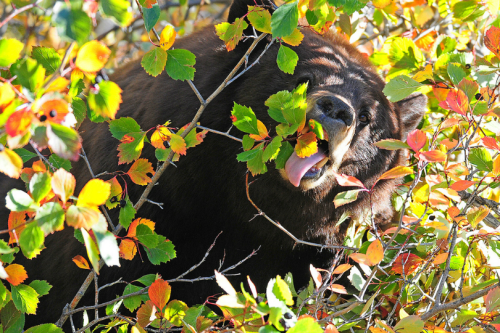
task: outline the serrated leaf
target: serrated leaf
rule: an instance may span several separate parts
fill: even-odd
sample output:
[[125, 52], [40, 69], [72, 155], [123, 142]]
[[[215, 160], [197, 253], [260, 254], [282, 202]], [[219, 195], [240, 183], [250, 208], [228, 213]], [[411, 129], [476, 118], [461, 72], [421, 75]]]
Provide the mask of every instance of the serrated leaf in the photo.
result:
[[[128, 297], [124, 299], [124, 305], [129, 311], [133, 312], [140, 306], [142, 302], [141, 295], [138, 295], [134, 296]], [[142, 289], [141, 287], [130, 284], [128, 284], [125, 288], [123, 294], [123, 296], [125, 296], [138, 291]]]
[[6, 175], [12, 178], [19, 178], [22, 170], [23, 162], [20, 156], [16, 152], [11, 150], [5, 147], [0, 153], [0, 171]]
[[144, 140], [146, 136], [146, 132], [136, 132], [134, 133], [129, 133], [123, 136], [120, 143], [118, 147], [119, 155], [118, 153], [119, 159], [119, 164], [129, 163], [139, 158], [141, 154], [142, 150], [144, 146]]
[[111, 81], [101, 81], [98, 86], [99, 88], [95, 90], [91, 90], [88, 96], [88, 104], [91, 109], [99, 116], [107, 118], [114, 119], [122, 101], [121, 92], [122, 94], [122, 89], [115, 83]]
[[186, 155], [186, 151], [187, 147], [185, 140], [181, 136], [176, 134], [172, 134], [169, 142], [171, 149], [177, 154], [182, 155]]
[[80, 207], [73, 205], [67, 209], [66, 214], [66, 221], [67, 225], [76, 228], [81, 228], [90, 229], [94, 225], [98, 223], [101, 215], [97, 209], [93, 207]]
[[356, 178], [355, 177], [343, 174], [335, 173], [335, 177], [337, 181], [340, 186], [352, 186], [365, 188], [365, 187], [361, 181]]
[[0, 39], [0, 67], [8, 67], [18, 59], [24, 47], [24, 44], [16, 39], [12, 38], [13, 39], [7, 39], [3, 38], [5, 39]]
[[244, 151], [247, 151], [252, 148], [255, 142], [256, 141], [248, 136], [250, 135], [244, 135], [242, 141], [242, 143]]
[[237, 160], [240, 162], [245, 162], [250, 160], [256, 157], [260, 150], [261, 152], [262, 150], [262, 145], [260, 145], [255, 148], [251, 150], [240, 153], [237, 156]]
[[33, 47], [32, 54], [31, 56], [39, 62], [46, 70], [47, 75], [53, 74], [57, 70], [61, 63], [61, 58], [58, 54], [53, 48], [45, 47]]
[[279, 152], [275, 162], [276, 163], [276, 167], [277, 169], [281, 169], [285, 168], [285, 166], [286, 162], [293, 153], [294, 152], [294, 148], [292, 146], [288, 141], [284, 141], [282, 144]]
[[28, 285], [31, 287], [36, 291], [39, 296], [39, 297], [47, 295], [52, 287], [47, 281], [43, 280], [34, 280]]
[[98, 248], [96, 244], [86, 229], [82, 228], [79, 230], [81, 230], [87, 252], [88, 257], [96, 273], [99, 274], [99, 252]]
[[272, 289], [273, 294], [280, 300], [284, 302], [285, 302], [285, 304], [290, 306], [294, 304], [293, 299], [293, 297], [287, 284], [279, 275], [276, 278], [275, 282]]
[[308, 157], [318, 152], [318, 148], [316, 136], [313, 132], [309, 132], [305, 134], [304, 134], [297, 138], [297, 143], [295, 147], [295, 151], [300, 158], [303, 158]]
[[486, 149], [482, 148], [474, 148], [476, 149], [471, 149], [471, 151], [469, 155], [469, 160], [473, 165], [477, 167], [478, 170], [482, 171], [491, 172], [493, 169], [493, 162], [490, 154]]
[[121, 118], [109, 121], [109, 129], [113, 137], [119, 140], [121, 140], [125, 135], [129, 133], [140, 132], [141, 130], [139, 125], [133, 118], [127, 117], [121, 117]]
[[171, 241], [166, 241], [165, 238], [160, 236], [159, 245], [155, 248], [149, 248], [147, 252], [148, 258], [153, 265], [158, 265], [162, 263], [165, 263], [176, 257], [176, 253], [174, 249], [174, 246]]
[[167, 53], [168, 56], [165, 68], [167, 73], [172, 79], [184, 81], [185, 80], [193, 80], [194, 78], [195, 69], [194, 66], [196, 62], [196, 58], [194, 54], [187, 50], [181, 49], [177, 49], [173, 50], [168, 50]]
[[275, 159], [278, 155], [281, 145], [283, 139], [279, 136], [277, 136], [271, 141], [264, 150], [263, 155], [263, 162], [267, 162], [267, 161]]
[[254, 113], [251, 108], [237, 104], [235, 101], [234, 105], [231, 113], [233, 117], [233, 124], [241, 131], [246, 133], [255, 134], [259, 134], [257, 119]]
[[294, 29], [297, 27], [299, 15], [298, 6], [298, 1], [293, 2], [281, 5], [272, 15], [271, 22], [271, 28], [273, 37], [283, 37], [288, 36], [293, 33]]
[[21, 249], [26, 257], [30, 259], [37, 255], [40, 251], [43, 245], [44, 241], [44, 234], [42, 230], [35, 221], [28, 224], [21, 234], [19, 238], [19, 242]]
[[138, 224], [135, 233], [136, 233], [134, 237], [138, 239], [141, 244], [148, 248], [155, 248], [158, 244], [159, 237], [145, 224]]
[[50, 323], [51, 324], [43, 324], [32, 327], [23, 332], [27, 333], [64, 333], [62, 329], [54, 324]]
[[135, 184], [142, 185], [146, 185], [151, 182], [151, 178], [147, 175], [150, 174], [154, 175], [154, 170], [152, 164], [146, 159], [138, 159], [132, 165], [127, 173]]
[[130, 225], [135, 216], [136, 212], [128, 196], [125, 198], [126, 204], [124, 207], [120, 208], [119, 217], [119, 222], [123, 227], [128, 228]]
[[98, 41], [94, 40], [86, 43], [79, 49], [76, 59], [75, 64], [76, 67], [85, 72], [97, 72], [103, 68], [107, 61], [112, 51], [104, 44]]
[[47, 173], [35, 173], [32, 177], [29, 184], [29, 189], [34, 200], [38, 204], [51, 190], [51, 176]]
[[22, 265], [16, 264], [11, 264], [6, 267], [5, 266], [5, 271], [8, 276], [6, 279], [11, 285], [16, 286], [20, 284], [25, 281], [28, 277], [28, 276], [25, 269]]
[[224, 22], [215, 26], [216, 30], [216, 34], [218, 35], [220, 39], [224, 41], [227, 51], [231, 51], [235, 49], [236, 46], [242, 38], [243, 32], [248, 26], [246, 19], [236, 18], [233, 23]]
[[267, 172], [267, 168], [265, 163], [263, 161], [263, 152], [262, 148], [257, 150], [258, 151], [254, 158], [251, 159], [247, 161], [247, 166], [248, 170], [252, 173], [253, 176], [260, 174], [263, 174]]
[[81, 147], [81, 139], [77, 132], [73, 129], [59, 124], [52, 123], [47, 126], [47, 130], [46, 132], [48, 140], [48, 144], [51, 149], [60, 157], [74, 161], [78, 160]]
[[129, 10], [130, 6], [129, 1], [125, 0], [100, 0], [99, 2], [101, 13], [104, 13], [104, 16], [112, 18], [122, 27], [127, 26], [132, 22], [133, 18], [133, 12]]
[[171, 291], [171, 287], [168, 282], [162, 279], [158, 279], [152, 283], [148, 290], [148, 294], [150, 299], [157, 308], [162, 311], [168, 302], [170, 298]]
[[158, 4], [155, 4], [150, 7], [152, 8], [146, 8], [144, 7], [142, 8], [143, 12], [143, 16], [145, 27], [147, 32], [150, 32], [152, 29], [156, 24], [157, 23], [161, 13], [161, 10]]
[[409, 77], [401, 75], [390, 80], [386, 85], [383, 90], [383, 92], [391, 102], [396, 102], [401, 100], [405, 98], [415, 91], [423, 85]]
[[47, 202], [41, 207], [37, 210], [36, 214], [35, 219], [43, 232], [46, 235], [50, 234], [56, 231], [62, 230], [64, 226], [64, 218], [65, 214], [59, 202]]
[[278, 52], [277, 60], [277, 64], [279, 68], [279, 69], [288, 74], [293, 74], [299, 58], [298, 57], [297, 53], [291, 49], [283, 45], [281, 45]]
[[304, 35], [300, 31], [298, 28], [294, 30], [293, 33], [288, 36], [286, 36], [282, 38], [284, 42], [290, 45], [295, 46], [299, 46], [302, 41], [304, 37]]
[[500, 58], [500, 28], [499, 28], [495, 26], [491, 26], [486, 32], [484, 39], [484, 45], [499, 58]]
[[255, 29], [262, 32], [271, 34], [271, 16], [270, 12], [266, 9], [260, 7], [254, 6], [248, 6], [248, 13], [247, 17], [250, 22]]
[[152, 49], [143, 56], [141, 63], [141, 65], [148, 74], [154, 77], [158, 76], [164, 69], [167, 62], [167, 52], [163, 48], [155, 47]]
[[90, 270], [90, 267], [88, 262], [85, 258], [80, 255], [76, 255], [72, 260], [77, 266], [78, 267], [82, 269]]
[[17, 309], [23, 313], [32, 314], [36, 313], [37, 306], [39, 302], [38, 295], [35, 290], [31, 287], [26, 285], [21, 284], [21, 285], [11, 287], [12, 299]]
[[467, 75], [461, 65], [457, 63], [452, 63], [450, 62], [447, 67], [448, 74], [451, 80], [455, 86], [458, 86], [459, 84]]
[[482, 206], [479, 207], [475, 208], [474, 208], [469, 211], [467, 215], [467, 219], [473, 228], [474, 228], [490, 213], [490, 209], [486, 207]]

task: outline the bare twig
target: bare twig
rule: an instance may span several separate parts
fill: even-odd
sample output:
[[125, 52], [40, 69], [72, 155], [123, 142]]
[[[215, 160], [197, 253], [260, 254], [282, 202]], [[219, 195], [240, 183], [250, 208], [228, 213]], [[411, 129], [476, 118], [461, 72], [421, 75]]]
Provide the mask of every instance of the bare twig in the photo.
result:
[[202, 130], [206, 130], [209, 132], [210, 132], [225, 136], [233, 140], [240, 142], [243, 140], [231, 135], [227, 132], [223, 132], [211, 129], [203, 126], [198, 125], [195, 127], [202, 129]]
[[37, 0], [36, 2], [22, 7], [21, 8], [17, 8], [10, 13], [1, 23], [0, 21], [0, 28], [17, 15], [23, 12], [38, 6], [43, 0]]

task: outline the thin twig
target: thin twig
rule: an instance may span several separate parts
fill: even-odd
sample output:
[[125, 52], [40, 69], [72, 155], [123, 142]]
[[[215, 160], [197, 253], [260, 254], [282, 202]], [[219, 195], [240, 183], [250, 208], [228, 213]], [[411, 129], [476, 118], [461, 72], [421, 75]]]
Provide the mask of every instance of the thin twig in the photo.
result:
[[0, 21], [0, 28], [17, 15], [25, 11], [33, 8], [38, 6], [43, 0], [37, 0], [35, 3], [24, 6], [20, 8], [17, 8], [10, 13], [1, 23]]

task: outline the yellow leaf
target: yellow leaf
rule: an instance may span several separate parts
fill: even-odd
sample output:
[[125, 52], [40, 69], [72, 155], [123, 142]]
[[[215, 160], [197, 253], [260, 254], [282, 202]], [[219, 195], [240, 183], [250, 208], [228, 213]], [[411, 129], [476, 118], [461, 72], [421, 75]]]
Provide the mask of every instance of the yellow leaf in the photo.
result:
[[500, 0], [486, 0], [486, 3], [489, 11], [493, 17], [496, 17], [498, 14], [499, 9], [500, 5]]
[[119, 254], [121, 258], [128, 260], [132, 260], [135, 256], [137, 252], [137, 248], [136, 244], [133, 240], [127, 239], [123, 239], [120, 244], [119, 249], [120, 249]]
[[383, 259], [384, 257], [384, 252], [383, 247], [380, 241], [377, 239], [369, 245], [369, 246], [366, 253], [370, 263], [369, 265], [372, 266], [379, 264]]
[[393, 0], [373, 0], [373, 6], [380, 9], [385, 7], [389, 5], [390, 5]]
[[173, 26], [169, 25], [167, 25], [162, 31], [160, 37], [160, 47], [166, 51], [174, 44], [176, 36], [176, 32]]
[[75, 63], [76, 67], [85, 72], [96, 72], [102, 69], [106, 63], [108, 59], [111, 52], [107, 46], [100, 42], [95, 40], [86, 43], [82, 46], [78, 52], [77, 57]]
[[259, 134], [249, 134], [249, 137], [253, 139], [258, 141], [260, 140], [264, 140], [268, 135], [268, 131], [265, 125], [259, 120], [257, 120], [257, 127]]
[[351, 268], [353, 266], [349, 264], [342, 264], [335, 268], [335, 269], [332, 274], [341, 274], [345, 272]]
[[420, 71], [416, 73], [413, 77], [413, 79], [419, 82], [422, 82], [428, 79], [431, 80], [433, 80], [433, 76], [432, 65], [428, 64], [423, 71]]
[[8, 275], [7, 281], [13, 285], [16, 286], [20, 284], [25, 280], [29, 277], [28, 276], [25, 269], [22, 265], [16, 264], [12, 264], [6, 267], [5, 266], [5, 271]]
[[63, 77], [59, 77], [53, 81], [49, 86], [46, 91], [47, 92], [61, 92], [65, 90], [68, 86], [70, 83], [71, 82], [67, 79]]
[[500, 173], [500, 155], [499, 155], [494, 159], [493, 164], [493, 168], [492, 173], [496, 176], [498, 176]]
[[309, 132], [303, 135], [302, 135], [297, 139], [297, 143], [295, 147], [295, 150], [297, 154], [300, 158], [304, 158], [310, 156], [314, 154], [318, 151], [318, 147], [317, 143], [316, 136], [313, 132]]
[[110, 194], [110, 189], [111, 185], [102, 180], [98, 179], [92, 179], [86, 184], [80, 193], [78, 198], [77, 207], [90, 207], [96, 209], [96, 207], [105, 203], [108, 198]]
[[300, 30], [296, 28], [290, 35], [282, 38], [284, 42], [285, 42], [293, 46], [298, 46], [301, 42], [303, 40], [304, 36], [300, 31]]
[[62, 202], [65, 203], [74, 192], [76, 181], [74, 176], [63, 168], [61, 168], [55, 172], [51, 181], [52, 189], [54, 193], [60, 197]]
[[170, 139], [169, 142], [172, 150], [176, 153], [182, 155], [186, 155], [186, 153], [187, 145], [185, 141], [181, 136], [176, 134], [172, 134]]
[[165, 126], [160, 126], [156, 128], [151, 137], [151, 144], [156, 148], [161, 149], [165, 149], [165, 147], [164, 142], [169, 140], [172, 134], [169, 129]]
[[475, 208], [474, 208], [469, 211], [467, 215], [467, 218], [472, 227], [476, 227], [478, 223], [482, 221], [490, 213], [490, 209], [486, 207], [482, 206], [479, 207]]
[[21, 157], [15, 152], [5, 147], [0, 153], [0, 172], [1, 172], [12, 178], [19, 178], [23, 164]]
[[10, 84], [4, 83], [0, 85], [0, 111], [7, 106], [13, 101], [16, 96], [16, 95]]
[[413, 173], [413, 169], [409, 167], [402, 166], [398, 166], [386, 172], [379, 177], [379, 180], [386, 179], [392, 179], [402, 177]]

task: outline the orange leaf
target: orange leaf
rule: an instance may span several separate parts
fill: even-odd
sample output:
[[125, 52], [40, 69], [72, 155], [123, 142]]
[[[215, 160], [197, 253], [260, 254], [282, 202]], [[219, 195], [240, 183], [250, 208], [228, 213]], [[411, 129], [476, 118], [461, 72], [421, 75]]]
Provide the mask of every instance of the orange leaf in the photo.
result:
[[457, 125], [459, 122], [459, 120], [455, 118], [449, 118], [445, 120], [441, 123], [441, 129], [443, 129], [451, 127]]
[[467, 167], [460, 163], [456, 163], [451, 165], [450, 165], [446, 168], [445, 172], [450, 173], [456, 176], [464, 176], [469, 175], [469, 171]]
[[34, 162], [33, 161], [32, 167], [34, 172], [40, 172], [45, 173], [47, 170], [45, 165], [42, 160], [38, 160]]
[[153, 282], [148, 290], [149, 297], [155, 306], [161, 311], [162, 311], [165, 306], [170, 298], [171, 291], [171, 287], [168, 282], [161, 279], [158, 279]]
[[268, 131], [265, 125], [259, 120], [257, 120], [257, 127], [259, 134], [249, 134], [249, 137], [255, 140], [259, 141], [260, 140], [264, 140], [267, 136], [268, 138]]
[[336, 327], [332, 324], [328, 324], [325, 329], [325, 333], [339, 333], [339, 332]]
[[500, 148], [497, 142], [494, 138], [488, 137], [483, 137], [481, 140], [484, 146], [490, 149], [500, 151]]
[[419, 159], [428, 162], [445, 162], [446, 160], [447, 155], [444, 153], [440, 151], [436, 150], [434, 150], [430, 151], [420, 152], [418, 156]]
[[[454, 206], [449, 208], [448, 208], [447, 212], [452, 219], [458, 223], [459, 223], [466, 220], [466, 217], [462, 215], [463, 216], [459, 216], [461, 210]], [[446, 229], [447, 231], [447, 228]]]
[[340, 294], [347, 294], [347, 291], [345, 287], [341, 285], [337, 284], [332, 284], [327, 288], [333, 292]]
[[137, 248], [136, 244], [133, 240], [127, 239], [122, 239], [122, 240], [119, 247], [120, 251], [119, 252], [120, 257], [127, 260], [132, 260], [135, 256], [137, 252]]
[[81, 191], [78, 198], [77, 206], [82, 207], [90, 207], [96, 209], [96, 207], [105, 203], [108, 198], [110, 194], [110, 189], [111, 185], [103, 180], [97, 179], [93, 179], [88, 182]]
[[461, 200], [461, 198], [457, 192], [457, 191], [454, 190], [450, 188], [439, 188], [435, 190], [439, 192], [440, 192], [447, 197], [455, 201], [460, 202]]
[[440, 210], [446, 210], [449, 206], [449, 201], [444, 195], [439, 192], [434, 191], [430, 193], [429, 198], [429, 203], [434, 207]]
[[433, 263], [434, 265], [438, 265], [443, 263], [447, 261], [448, 255], [448, 253], [443, 253], [438, 255], [434, 258]]
[[356, 262], [361, 264], [370, 265], [370, 261], [367, 255], [360, 253], [352, 253], [349, 257]]
[[342, 264], [335, 268], [335, 269], [332, 274], [341, 274], [345, 272], [351, 268], [353, 266], [349, 264]]
[[427, 138], [424, 132], [418, 129], [415, 129], [408, 134], [407, 139], [407, 144], [416, 152], [420, 151], [425, 145], [427, 142]]
[[373, 333], [386, 333], [388, 332], [380, 328], [377, 328], [373, 326], [371, 327], [370, 328], [370, 332]]
[[303, 135], [302, 135], [297, 139], [297, 143], [295, 147], [295, 150], [297, 154], [300, 158], [303, 158], [308, 157], [314, 154], [318, 151], [318, 147], [315, 133], [313, 132], [309, 132]]
[[61, 99], [50, 99], [52, 100], [47, 100], [43, 102], [40, 106], [35, 108], [39, 118], [43, 115], [47, 116], [47, 121], [56, 123], [60, 123], [64, 121], [66, 117], [69, 112], [69, 105], [65, 100]]
[[173, 133], [169, 141], [171, 149], [176, 153], [182, 155], [186, 155], [186, 151], [187, 147], [185, 140], [179, 135]]
[[403, 274], [403, 267], [404, 269], [404, 274], [407, 275], [413, 273], [423, 261], [421, 258], [414, 254], [410, 253], [405, 253], [398, 256], [393, 265], [392, 270], [397, 274]]
[[73, 227], [76, 229], [80, 228], [84, 228], [88, 230], [99, 221], [100, 214], [99, 210], [95, 207], [88, 207], [70, 206], [66, 213], [66, 221], [68, 225]]
[[156, 319], [156, 315], [155, 315], [157, 311], [155, 306], [152, 301], [147, 300], [142, 306], [141, 306], [137, 312], [137, 322], [141, 327], [145, 327], [151, 323], [152, 321]]
[[153, 231], [155, 230], [155, 222], [152, 221], [148, 219], [141, 218], [137, 218], [131, 223], [128, 230], [127, 237], [134, 238], [136, 235], [136, 229], [139, 224], [143, 224], [147, 226]]
[[75, 63], [76, 67], [85, 72], [96, 72], [102, 69], [106, 63], [108, 59], [111, 52], [107, 46], [100, 42], [94, 40], [84, 44], [79, 50], [77, 56]]
[[61, 198], [61, 201], [65, 204], [69, 197], [73, 195], [75, 187], [76, 181], [74, 176], [63, 168], [61, 168], [55, 172], [51, 180], [52, 191]]
[[379, 177], [379, 180], [386, 179], [392, 179], [402, 177], [411, 174], [413, 174], [413, 169], [409, 167], [402, 166], [398, 166], [386, 172]]
[[469, 105], [468, 98], [463, 91], [459, 90], [451, 90], [448, 94], [445, 101], [439, 103], [439, 106], [447, 110], [451, 110], [465, 116], [468, 111]]
[[8, 244], [12, 244], [18, 242], [19, 236], [26, 226], [25, 224], [26, 222], [26, 213], [24, 212], [11, 212], [9, 213], [8, 224], [10, 239]]
[[167, 25], [162, 31], [160, 37], [160, 47], [166, 51], [174, 44], [176, 36], [176, 32], [173, 26], [169, 25]]
[[79, 268], [84, 269], [90, 270], [90, 267], [88, 262], [85, 258], [80, 255], [76, 255], [72, 260]]
[[476, 183], [475, 181], [461, 180], [459, 180], [451, 185], [450, 188], [456, 191], [461, 191], [466, 189]]
[[142, 158], [135, 161], [127, 173], [135, 184], [142, 185], [146, 185], [151, 182], [151, 178], [146, 174], [150, 174], [154, 175], [154, 170], [152, 164], [146, 159]]
[[144, 7], [149, 9], [152, 8], [153, 5], [157, 3], [157, 0], [145, 0], [143, 4]]
[[163, 126], [158, 126], [151, 136], [151, 144], [156, 148], [161, 149], [165, 149], [165, 147], [164, 142], [169, 140], [172, 134], [169, 129], [165, 126], [161, 125]]
[[310, 272], [313, 280], [315, 284], [316, 288], [320, 288], [322, 284], [322, 277], [318, 270], [311, 264], [310, 267]]
[[32, 110], [25, 109], [14, 112], [10, 115], [5, 124], [5, 128], [6, 132], [10, 137], [14, 137], [25, 133], [28, 129], [30, 127], [33, 116]]
[[450, 90], [445, 88], [433, 87], [432, 89], [435, 96], [438, 101], [441, 102], [445, 101], [448, 94]]
[[485, 46], [499, 58], [500, 58], [500, 45], [499, 47], [500, 39], [500, 28], [498, 28], [494, 26], [492, 26], [486, 33], [484, 38], [484, 42]]
[[340, 186], [350, 186], [361, 187], [365, 188], [365, 187], [361, 181], [354, 177], [343, 174], [339, 174], [335, 173], [334, 175], [337, 181]]
[[24, 267], [18, 264], [12, 264], [6, 267], [5, 266], [5, 271], [8, 275], [7, 281], [13, 285], [14, 286], [16, 286], [20, 284], [28, 278], [28, 276]]
[[500, 175], [500, 155], [496, 157], [493, 162], [493, 168], [492, 173], [496, 176]]
[[380, 241], [377, 239], [370, 244], [367, 250], [367, 256], [370, 263], [369, 266], [373, 266], [378, 264], [383, 260], [384, 256], [384, 250], [382, 245]]

